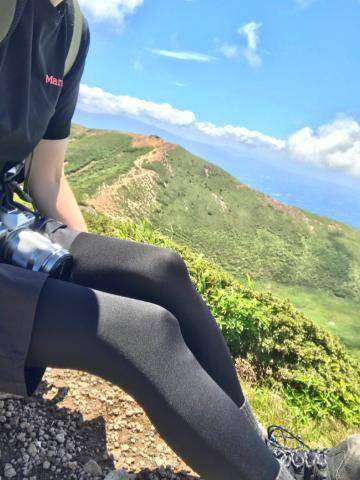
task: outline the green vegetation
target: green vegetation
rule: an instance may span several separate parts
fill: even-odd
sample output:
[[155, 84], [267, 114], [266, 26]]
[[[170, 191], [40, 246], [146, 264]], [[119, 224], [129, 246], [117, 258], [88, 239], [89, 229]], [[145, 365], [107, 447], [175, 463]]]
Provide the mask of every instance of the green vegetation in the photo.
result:
[[321, 420], [310, 417], [303, 413], [299, 408], [287, 403], [282, 394], [266, 387], [258, 387], [254, 384], [250, 385], [243, 381], [242, 385], [251, 404], [259, 419], [264, 426], [274, 425], [281, 425], [287, 428], [291, 431], [301, 436], [305, 442], [314, 447], [322, 448], [336, 445], [343, 440], [350, 434], [360, 432], [356, 428], [352, 428], [333, 418], [326, 418]]
[[[190, 246], [196, 252], [204, 254], [242, 282], [250, 277], [259, 290], [270, 290], [276, 295], [289, 299], [310, 318], [334, 334], [338, 335], [354, 354], [360, 358], [360, 330], [357, 324], [360, 304], [360, 232], [345, 225], [280, 203], [245, 186], [223, 170], [178, 147], [169, 151], [163, 161], [150, 159], [143, 164], [143, 168], [157, 172], [156, 180], [152, 187], [156, 201], [150, 201], [146, 190], [150, 186], [135, 180], [119, 187], [120, 196], [114, 196], [111, 213], [139, 220], [146, 218], [163, 233], [177, 241]], [[131, 137], [120, 133], [75, 127], [67, 160], [66, 172], [79, 202], [85, 205], [104, 185], [111, 185], [123, 174], [128, 174], [136, 159], [150, 149], [137, 149], [130, 146]]]
[[271, 394], [278, 394], [282, 399], [282, 408], [289, 407], [295, 423], [304, 423], [311, 418], [320, 421], [340, 423], [348, 427], [359, 426], [360, 410], [360, 366], [347, 352], [337, 339], [309, 320], [292, 306], [290, 302], [278, 300], [269, 293], [259, 293], [250, 285], [244, 286], [225, 271], [200, 255], [195, 253], [188, 247], [177, 244], [146, 223], [136, 224], [130, 221], [119, 221], [111, 220], [103, 215], [86, 214], [86, 219], [91, 231], [105, 235], [141, 241], [176, 250], [186, 262], [192, 279], [198, 290], [210, 307], [235, 358], [240, 357], [248, 362], [256, 374], [258, 390], [252, 393], [260, 404]]
[[168, 154], [168, 169], [156, 162], [147, 166], [159, 172], [161, 181], [157, 187], [157, 198], [161, 206], [150, 218], [151, 222], [163, 230], [167, 228], [172, 231], [175, 238], [185, 238], [197, 251], [204, 252], [238, 277], [240, 273], [249, 275], [256, 280], [271, 280], [281, 284], [323, 289], [339, 297], [360, 298], [360, 232], [337, 222], [294, 208], [283, 205], [270, 198], [243, 185], [234, 178], [216, 166], [209, 164], [180, 148], [176, 149]]
[[137, 158], [148, 151], [150, 149], [136, 149], [131, 147], [131, 139], [128, 135], [120, 134], [117, 132], [92, 130], [90, 135], [86, 133], [88, 130], [75, 127], [65, 166], [65, 172], [68, 176], [73, 190], [77, 199], [80, 204], [85, 204], [89, 197], [95, 194], [97, 190], [105, 185], [109, 185], [115, 181], [119, 176], [128, 172]]
[[356, 357], [360, 360], [359, 317], [359, 303], [347, 298], [340, 298], [333, 295], [329, 294], [323, 290], [315, 290], [310, 288], [295, 286], [289, 286], [268, 282], [265, 283], [255, 282], [256, 288], [263, 291], [270, 291], [279, 298], [289, 298], [296, 308], [304, 313], [308, 317], [334, 335], [338, 336]]

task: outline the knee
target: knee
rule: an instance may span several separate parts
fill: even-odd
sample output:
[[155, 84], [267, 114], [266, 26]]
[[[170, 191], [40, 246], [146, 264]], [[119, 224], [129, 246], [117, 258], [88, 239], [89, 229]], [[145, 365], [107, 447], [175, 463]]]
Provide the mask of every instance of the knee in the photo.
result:
[[151, 330], [153, 335], [157, 340], [159, 342], [168, 346], [172, 342], [170, 341], [176, 340], [182, 336], [179, 323], [177, 319], [171, 312], [164, 308], [157, 305], [153, 307], [151, 323]]
[[189, 281], [190, 278], [186, 263], [183, 259], [178, 253], [171, 249], [161, 248], [157, 254], [157, 260], [156, 265], [158, 276], [161, 280], [168, 288], [173, 280], [179, 282]]

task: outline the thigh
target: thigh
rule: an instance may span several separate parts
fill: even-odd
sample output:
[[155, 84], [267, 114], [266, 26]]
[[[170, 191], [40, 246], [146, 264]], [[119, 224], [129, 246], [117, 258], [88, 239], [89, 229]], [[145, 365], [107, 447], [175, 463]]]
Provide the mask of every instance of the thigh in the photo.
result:
[[[69, 249], [74, 258], [74, 264], [70, 281], [85, 286], [107, 292], [161, 304], [166, 305], [165, 298], [171, 287], [187, 276], [186, 266], [177, 253], [169, 249], [153, 246], [151, 244], [119, 239], [102, 235], [84, 232], [78, 232], [68, 228], [59, 230], [50, 236], [54, 240]], [[170, 277], [173, 281], [169, 282]]]
[[127, 380], [135, 375], [143, 380], [158, 375], [158, 366], [162, 371], [165, 365], [159, 366], [159, 351], [171, 353], [172, 346], [181, 336], [180, 329], [177, 320], [166, 310], [158, 305], [127, 297], [116, 295], [64, 281], [48, 278], [41, 292], [38, 304], [26, 365], [40, 367], [73, 368], [90, 372], [109, 379], [109, 375], [115, 368], [122, 387], [127, 387]]
[[39, 384], [47, 366], [83, 369], [107, 377], [109, 369], [106, 361], [113, 352], [118, 354], [116, 367], [124, 387], [128, 387], [127, 380], [132, 374], [142, 379], [157, 373], [159, 350], [164, 351], [181, 337], [179, 325], [176, 319], [166, 310], [158, 305], [140, 300], [113, 294], [68, 282], [51, 278], [45, 273], [33, 271], [11, 265], [0, 263], [0, 391], [15, 395], [25, 396], [32, 395]]

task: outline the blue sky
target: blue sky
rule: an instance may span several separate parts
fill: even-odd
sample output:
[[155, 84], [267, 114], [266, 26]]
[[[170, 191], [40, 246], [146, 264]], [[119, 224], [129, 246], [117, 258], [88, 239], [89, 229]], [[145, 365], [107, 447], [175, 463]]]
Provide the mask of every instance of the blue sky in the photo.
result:
[[[196, 151], [196, 145], [214, 148], [233, 162], [245, 158], [255, 166], [259, 162], [275, 165], [274, 171], [298, 174], [301, 169], [308, 176], [322, 174], [324, 182], [352, 185], [357, 204], [360, 210], [360, 131], [360, 0], [174, 0], [80, 0], [91, 28], [91, 46], [82, 82], [75, 120], [91, 126], [150, 132], [157, 130]], [[227, 170], [239, 171], [239, 165], [231, 165]], [[253, 182], [252, 186], [267, 189]]]
[[[168, 102], [177, 109], [191, 109], [201, 121], [210, 121], [220, 125], [227, 124], [239, 125], [273, 136], [283, 138], [304, 126], [316, 127], [331, 122], [341, 113], [360, 120], [360, 52], [359, 48], [360, 3], [355, 0], [316, 0], [305, 9], [296, 0], [192, 0], [145, 0], [132, 16], [127, 18], [121, 32], [110, 22], [94, 22], [91, 15], [92, 45], [83, 82], [118, 95], [128, 95], [156, 102]], [[229, 60], [220, 52], [221, 46], [227, 44], [246, 49], [247, 39], [238, 33], [240, 27], [251, 22], [259, 23], [257, 53], [261, 62], [260, 66], [251, 66], [243, 54]], [[154, 49], [174, 51], [197, 52], [217, 58], [209, 62], [183, 61], [151, 54]]]

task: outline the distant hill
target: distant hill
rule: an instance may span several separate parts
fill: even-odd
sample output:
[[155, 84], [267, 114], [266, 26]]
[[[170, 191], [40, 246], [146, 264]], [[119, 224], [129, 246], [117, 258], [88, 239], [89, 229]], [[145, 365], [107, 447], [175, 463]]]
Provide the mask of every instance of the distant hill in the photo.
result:
[[284, 204], [244, 185], [220, 168], [193, 155], [178, 146], [167, 143], [157, 137], [126, 134], [113, 131], [92, 130], [74, 126], [65, 170], [79, 202], [113, 217], [147, 219], [161, 231], [212, 259], [239, 279], [256, 283], [259, 287], [272, 290], [280, 296], [288, 296], [311, 317], [341, 337], [355, 351], [360, 349], [360, 335], [355, 313], [360, 303], [360, 231], [335, 221]]

